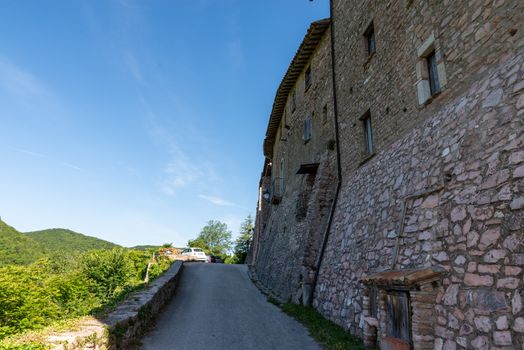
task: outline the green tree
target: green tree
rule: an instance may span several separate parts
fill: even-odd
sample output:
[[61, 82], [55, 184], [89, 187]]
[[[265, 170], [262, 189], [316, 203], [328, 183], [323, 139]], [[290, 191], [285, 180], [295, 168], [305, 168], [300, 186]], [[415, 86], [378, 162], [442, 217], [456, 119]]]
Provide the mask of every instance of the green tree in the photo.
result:
[[231, 231], [229, 231], [226, 224], [215, 220], [210, 220], [202, 229], [200, 233], [196, 239], [188, 241], [188, 246], [193, 247], [198, 247], [203, 249], [210, 254], [225, 256], [231, 249], [232, 244], [231, 241]]
[[241, 225], [240, 230], [240, 235], [235, 241], [234, 253], [237, 259], [231, 260], [235, 262], [233, 263], [238, 263], [242, 264], [244, 263], [248, 253], [252, 239], [253, 232], [254, 228], [254, 222], [250, 213]]

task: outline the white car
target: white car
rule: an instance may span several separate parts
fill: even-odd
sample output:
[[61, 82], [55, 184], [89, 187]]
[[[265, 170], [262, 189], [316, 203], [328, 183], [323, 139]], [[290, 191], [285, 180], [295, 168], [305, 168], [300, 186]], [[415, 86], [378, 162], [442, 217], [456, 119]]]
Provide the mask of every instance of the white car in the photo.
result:
[[183, 250], [181, 255], [186, 256], [187, 256], [187, 260], [191, 261], [195, 261], [208, 262], [208, 258], [204, 252], [201, 248], [187, 248]]

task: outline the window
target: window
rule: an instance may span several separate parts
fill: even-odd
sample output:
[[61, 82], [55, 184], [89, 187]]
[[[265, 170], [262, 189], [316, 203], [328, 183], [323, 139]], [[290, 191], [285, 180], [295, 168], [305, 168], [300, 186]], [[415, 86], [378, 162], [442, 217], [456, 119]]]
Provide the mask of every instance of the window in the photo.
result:
[[287, 124], [287, 116], [285, 108], [282, 116], [281, 127], [281, 131], [280, 140], [282, 141], [286, 141], [287, 139], [287, 132], [289, 128], [289, 127]]
[[428, 75], [429, 79], [430, 91], [432, 96], [440, 92], [440, 84], [438, 74], [436, 58], [435, 51], [433, 50], [426, 58], [427, 63]]
[[363, 125], [365, 137], [365, 144], [367, 155], [372, 155], [374, 151], [373, 138], [372, 128], [371, 115], [369, 111], [364, 114], [365, 115], [361, 118]]
[[366, 49], [367, 55], [370, 56], [374, 53], [375, 53], [376, 49], [375, 35], [373, 22], [371, 22], [371, 23], [368, 27], [364, 33]]
[[326, 103], [323, 107], [322, 112], [322, 123], [325, 124], [327, 123], [328, 119], [328, 107]]
[[295, 89], [292, 93], [291, 104], [291, 108], [293, 113], [296, 109], [296, 93]]
[[312, 81], [311, 72], [311, 66], [310, 66], [306, 69], [305, 74], [305, 91], [307, 91], [311, 85]]
[[416, 66], [416, 72], [417, 80], [416, 85], [419, 105], [423, 105], [429, 102], [444, 88], [447, 83], [444, 61], [440, 50], [439, 43], [434, 34], [433, 33], [417, 50], [417, 54], [419, 59]]
[[312, 118], [313, 117], [309, 116], [305, 118], [304, 123], [304, 128], [303, 139], [306, 143], [307, 142], [311, 139], [312, 135]]

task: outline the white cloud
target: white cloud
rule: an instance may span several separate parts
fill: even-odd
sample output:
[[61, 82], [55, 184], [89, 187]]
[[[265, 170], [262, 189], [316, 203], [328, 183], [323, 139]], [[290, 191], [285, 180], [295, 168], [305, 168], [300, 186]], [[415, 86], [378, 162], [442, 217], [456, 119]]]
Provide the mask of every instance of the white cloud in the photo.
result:
[[55, 164], [59, 164], [65, 167], [78, 171], [82, 171], [84, 170], [80, 167], [74, 164], [58, 160], [46, 155], [32, 151], [24, 149], [12, 147], [8, 147], [14, 151], [33, 157], [39, 158], [43, 158], [45, 162], [49, 162]]
[[141, 69], [138, 61], [136, 57], [132, 52], [128, 51], [127, 51], [123, 53], [123, 59], [126, 66], [130, 72], [135, 81], [140, 84], [145, 84], [145, 83]]
[[70, 163], [62, 162], [61, 163], [62, 165], [71, 169], [79, 171], [83, 171], [83, 169], [78, 166], [75, 165]]
[[229, 231], [230, 229], [233, 233], [233, 239], [238, 236], [238, 232], [240, 231], [241, 222], [242, 224], [243, 220], [244, 219], [237, 215], [229, 214], [231, 215], [227, 215], [219, 220], [227, 224]]
[[35, 152], [23, 149], [15, 148], [11, 148], [10, 146], [11, 149], [20, 153], [21, 153], [35, 157], [43, 158], [47, 157], [45, 155]]
[[163, 184], [162, 190], [165, 194], [174, 195], [177, 189], [186, 187], [191, 185], [203, 177], [203, 170], [198, 166], [183, 152], [177, 148], [172, 148], [171, 152], [172, 158], [166, 168], [166, 179]]
[[230, 63], [233, 69], [237, 71], [242, 70], [246, 69], [247, 63], [242, 43], [238, 38], [227, 43], [227, 52]]
[[55, 123], [70, 119], [63, 103], [63, 102], [55, 92], [33, 73], [26, 69], [14, 63], [6, 57], [0, 54], [0, 97], [8, 96], [8, 102], [14, 106], [18, 106], [18, 112], [12, 115], [13, 118], [28, 118], [31, 114], [26, 112], [31, 111], [32, 113]]
[[200, 193], [199, 197], [213, 204], [220, 206], [235, 206], [235, 204], [222, 198], [214, 196], [209, 196], [201, 194]]
[[0, 87], [13, 94], [22, 97], [45, 97], [48, 93], [47, 89], [43, 83], [38, 80], [35, 76], [19, 67], [14, 64], [4, 57], [0, 56]]

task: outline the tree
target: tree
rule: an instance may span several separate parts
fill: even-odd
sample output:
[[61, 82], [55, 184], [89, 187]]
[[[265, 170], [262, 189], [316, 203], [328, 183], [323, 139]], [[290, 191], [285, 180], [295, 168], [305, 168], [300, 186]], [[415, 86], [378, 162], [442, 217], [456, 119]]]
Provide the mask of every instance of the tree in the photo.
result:
[[236, 258], [237, 263], [244, 263], [248, 253], [252, 239], [253, 232], [254, 228], [254, 221], [250, 213], [241, 225], [240, 230], [240, 236], [236, 239], [235, 244], [234, 251]]
[[209, 254], [216, 255], [226, 255], [231, 249], [231, 231], [229, 231], [226, 224], [215, 220], [210, 220], [202, 229], [200, 233], [196, 239], [187, 241], [190, 247], [198, 247], [206, 250]]

